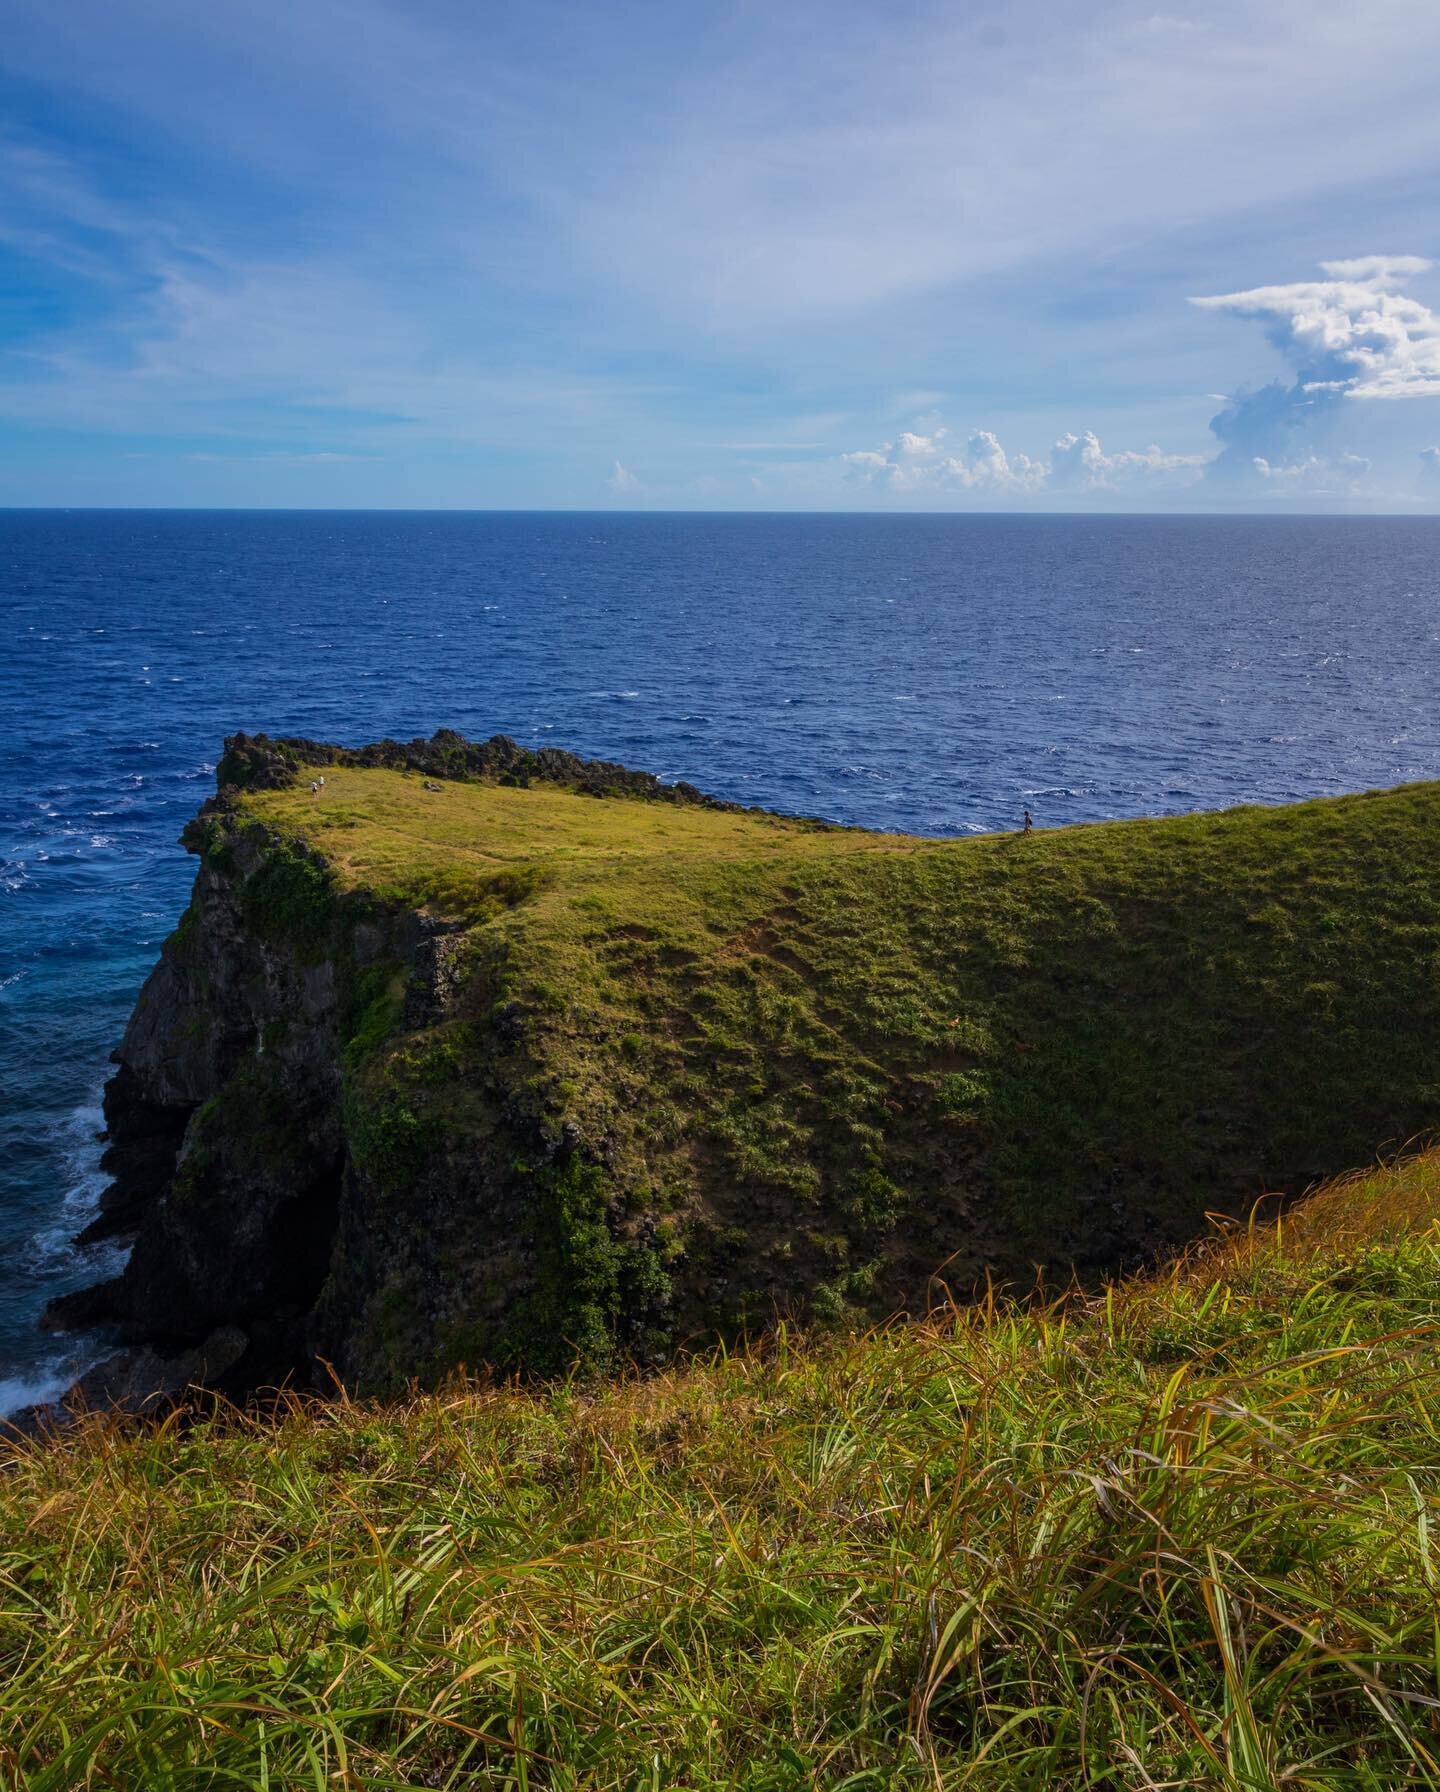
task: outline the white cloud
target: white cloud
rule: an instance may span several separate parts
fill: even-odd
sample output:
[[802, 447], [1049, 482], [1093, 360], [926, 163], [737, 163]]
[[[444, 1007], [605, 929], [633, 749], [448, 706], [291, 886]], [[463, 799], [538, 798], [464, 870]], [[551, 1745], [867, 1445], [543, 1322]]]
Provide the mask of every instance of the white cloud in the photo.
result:
[[1419, 451], [1419, 457], [1423, 473], [1432, 478], [1440, 478], [1440, 445], [1427, 447]]
[[1084, 490], [1118, 489], [1121, 485], [1138, 481], [1174, 482], [1192, 477], [1207, 463], [1207, 455], [1168, 453], [1154, 444], [1141, 451], [1125, 450], [1107, 455], [1094, 431], [1087, 430], [1079, 435], [1068, 433], [1057, 440], [1051, 451], [1050, 486]]
[[1272, 463], [1262, 456], [1255, 457], [1253, 463], [1255, 473], [1277, 493], [1304, 493], [1312, 495], [1343, 496], [1360, 495], [1372, 463], [1364, 457], [1348, 452], [1332, 457], [1313, 455], [1280, 463]]
[[1374, 255], [1357, 258], [1324, 260], [1320, 264], [1321, 268], [1335, 280], [1364, 282], [1387, 287], [1399, 285], [1407, 278], [1430, 271], [1432, 263], [1424, 257], [1409, 255], [1394, 256]]
[[1094, 431], [1064, 434], [1054, 445], [1049, 461], [1007, 451], [993, 431], [974, 430], [957, 452], [947, 448], [948, 431], [941, 426], [925, 436], [908, 430], [880, 449], [855, 450], [839, 457], [854, 478], [897, 492], [974, 493], [1013, 499], [1058, 492], [1107, 492], [1138, 483], [1192, 483], [1207, 459], [1205, 455], [1168, 453], [1157, 446], [1106, 453]]
[[606, 486], [617, 495], [633, 494], [641, 490], [641, 481], [617, 459], [614, 463], [612, 472], [605, 482]]
[[976, 430], [956, 452], [947, 449], [948, 430], [940, 426], [927, 435], [906, 430], [880, 450], [857, 450], [840, 457], [855, 476], [897, 492], [985, 490], [997, 494], [1022, 494], [1036, 490], [1043, 483], [1047, 468], [1024, 455], [1009, 456], [992, 431]]
[[1024, 454], [1008, 455], [993, 432], [982, 430], [971, 434], [961, 455], [946, 458], [941, 464], [945, 472], [968, 488], [984, 486], [1023, 492], [1037, 490], [1048, 474], [1045, 464], [1034, 460]]
[[1321, 264], [1331, 279], [1264, 286], [1227, 294], [1194, 298], [1191, 302], [1201, 308], [1264, 320], [1271, 340], [1300, 371], [1299, 393], [1335, 392], [1347, 397], [1371, 399], [1440, 396], [1440, 317], [1425, 304], [1397, 290], [1405, 279], [1428, 271], [1433, 264], [1420, 257], [1378, 255]]

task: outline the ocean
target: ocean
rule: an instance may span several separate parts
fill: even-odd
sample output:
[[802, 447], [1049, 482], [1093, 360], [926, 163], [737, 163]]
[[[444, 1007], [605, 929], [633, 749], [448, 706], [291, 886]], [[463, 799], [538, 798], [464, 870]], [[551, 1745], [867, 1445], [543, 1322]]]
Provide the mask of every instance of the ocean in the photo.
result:
[[449, 727], [620, 760], [737, 800], [860, 824], [950, 837], [1016, 825], [1028, 805], [1038, 826], [1301, 798], [1440, 776], [1440, 519], [0, 511], [0, 1413], [57, 1392], [91, 1360], [94, 1343], [45, 1337], [35, 1326], [47, 1298], [119, 1268], [114, 1245], [79, 1254], [70, 1242], [99, 1195], [99, 1091], [137, 989], [184, 904], [195, 867], [175, 838], [206, 793], [225, 733], [260, 729], [352, 743]]

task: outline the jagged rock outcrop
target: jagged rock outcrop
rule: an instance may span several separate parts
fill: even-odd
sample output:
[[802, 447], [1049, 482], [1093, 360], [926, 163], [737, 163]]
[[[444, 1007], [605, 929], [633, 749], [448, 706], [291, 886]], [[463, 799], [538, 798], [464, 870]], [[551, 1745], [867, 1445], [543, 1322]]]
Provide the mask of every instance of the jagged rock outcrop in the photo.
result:
[[170, 1179], [193, 1105], [182, 1100], [160, 1101], [147, 1094], [148, 1084], [124, 1061], [107, 1083], [104, 1094], [104, 1112], [108, 1142], [100, 1166], [112, 1179], [102, 1194], [98, 1216], [82, 1232], [77, 1242], [86, 1246], [112, 1237], [133, 1234], [146, 1211]]
[[293, 783], [298, 767], [342, 766], [410, 771], [433, 777], [493, 780], [503, 784], [551, 783], [591, 796], [620, 796], [739, 813], [740, 806], [706, 795], [687, 782], [663, 783], [657, 776], [609, 761], [589, 760], [559, 748], [526, 749], [507, 736], [495, 736], [484, 742], [471, 742], [453, 730], [441, 730], [430, 738], [401, 743], [389, 739], [352, 749], [299, 737], [229, 736], [216, 774], [221, 797], [229, 790], [283, 789]]

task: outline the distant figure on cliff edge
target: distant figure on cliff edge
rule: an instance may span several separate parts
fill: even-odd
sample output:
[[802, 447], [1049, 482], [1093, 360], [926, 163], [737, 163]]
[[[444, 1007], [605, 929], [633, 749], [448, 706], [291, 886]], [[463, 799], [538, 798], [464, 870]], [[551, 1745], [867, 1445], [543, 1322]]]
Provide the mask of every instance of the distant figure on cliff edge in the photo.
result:
[[1023, 816], [1023, 823], [1022, 832], [1027, 835], [1031, 833], [1033, 829], [1033, 819], [1027, 807], [1022, 810]]
[[313, 796], [318, 793], [319, 786], [318, 782], [312, 780], [310, 788]]

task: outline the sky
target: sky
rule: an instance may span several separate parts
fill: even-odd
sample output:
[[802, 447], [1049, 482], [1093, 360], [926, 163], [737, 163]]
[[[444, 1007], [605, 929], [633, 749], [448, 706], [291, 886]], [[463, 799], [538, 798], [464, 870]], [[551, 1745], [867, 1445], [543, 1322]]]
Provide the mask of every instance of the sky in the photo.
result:
[[754, 509], [1440, 511], [1440, 7], [1432, 0], [1253, 0], [1205, 5], [756, 1], [752, 4], [458, 0], [8, 0], [0, 46], [0, 505]]

